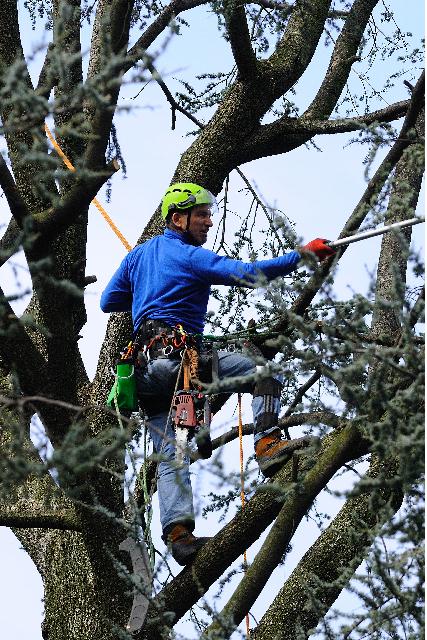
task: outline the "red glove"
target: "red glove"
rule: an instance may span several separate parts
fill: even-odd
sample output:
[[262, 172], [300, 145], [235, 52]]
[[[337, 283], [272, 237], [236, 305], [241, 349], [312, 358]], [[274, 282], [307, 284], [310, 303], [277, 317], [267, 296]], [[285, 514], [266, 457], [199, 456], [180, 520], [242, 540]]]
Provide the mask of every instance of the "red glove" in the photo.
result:
[[315, 254], [317, 258], [321, 261], [335, 254], [335, 250], [326, 244], [328, 240], [321, 238], [316, 238], [301, 248], [301, 251], [309, 251]]

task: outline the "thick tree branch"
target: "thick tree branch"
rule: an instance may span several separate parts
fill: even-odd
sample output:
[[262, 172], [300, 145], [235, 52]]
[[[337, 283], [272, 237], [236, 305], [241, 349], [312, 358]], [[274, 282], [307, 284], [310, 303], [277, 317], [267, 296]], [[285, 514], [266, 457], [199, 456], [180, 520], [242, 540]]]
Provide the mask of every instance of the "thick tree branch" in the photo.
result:
[[104, 45], [103, 40], [105, 36], [104, 26], [108, 21], [108, 12], [111, 5], [111, 0], [99, 0], [96, 7], [96, 11], [92, 29], [91, 43], [89, 55], [88, 71], [87, 76], [88, 80], [94, 79], [100, 72], [103, 59]]
[[[360, 563], [365, 556], [367, 547], [371, 544], [381, 527], [400, 507], [403, 497], [399, 485], [386, 481], [396, 479], [397, 467], [394, 461], [387, 463], [380, 463], [375, 459], [370, 468], [367, 479], [363, 479], [338, 514], [305, 555], [278, 594], [257, 627], [251, 634], [255, 640], [268, 640], [279, 630], [278, 640], [293, 640], [297, 634], [315, 627], [321, 617], [330, 607], [347, 584]], [[244, 601], [244, 594], [239, 597], [236, 591], [234, 606], [247, 611], [250, 600]], [[275, 549], [271, 547], [272, 539], [269, 546], [265, 543], [264, 553], [275, 553]], [[317, 595], [317, 603], [309, 594], [314, 589]], [[379, 480], [383, 481], [378, 488], [378, 483], [371, 485], [370, 480]], [[322, 586], [319, 592], [319, 582]]]
[[410, 100], [405, 100], [393, 104], [383, 109], [371, 112], [360, 117], [329, 120], [311, 120], [304, 117], [298, 118], [283, 117], [271, 123], [262, 126], [257, 134], [253, 137], [252, 145], [254, 149], [261, 144], [263, 149], [269, 143], [276, 153], [281, 153], [289, 149], [289, 136], [304, 136], [305, 141], [316, 135], [325, 135], [346, 133], [359, 130], [376, 123], [388, 123], [404, 116], [410, 104]]
[[[47, 94], [50, 85], [54, 85], [55, 106], [53, 113], [55, 128], [58, 142], [65, 155], [74, 163], [82, 156], [84, 149], [84, 141], [81, 135], [75, 135], [75, 118], [79, 119], [80, 107], [79, 100], [69, 98], [78, 95], [83, 83], [82, 55], [80, 38], [81, 22], [81, 0], [54, 0], [53, 5], [53, 43], [47, 53], [44, 67], [39, 80], [47, 83], [45, 89]], [[70, 174], [66, 174], [60, 178], [60, 190], [62, 194], [70, 188], [72, 181]], [[55, 55], [58, 78], [52, 79], [47, 72], [50, 67], [50, 58]]]
[[260, 534], [278, 514], [281, 508], [277, 492], [280, 487], [284, 492], [283, 497], [286, 501], [284, 508], [287, 514], [286, 520], [289, 526], [284, 533], [287, 537], [294, 532], [296, 523], [301, 519], [310, 504], [344, 462], [362, 455], [366, 450], [366, 443], [362, 442], [357, 430], [352, 426], [325, 437], [320, 452], [316, 453], [314, 465], [305, 474], [299, 486], [302, 492], [297, 500], [289, 484], [291, 477], [291, 463], [287, 464], [274, 478], [275, 492], [268, 491], [268, 484], [263, 486], [247, 504], [244, 510], [237, 515], [201, 550], [192, 565], [184, 570], [157, 595], [150, 607], [146, 627], [138, 636], [138, 640], [147, 639], [156, 640], [161, 637], [158, 615], [163, 611], [173, 614], [173, 624], [187, 611], [239, 555], [258, 538]]
[[36, 89], [37, 94], [43, 97], [47, 100], [58, 79], [53, 76], [51, 69], [51, 61], [55, 51], [55, 47], [54, 43], [49, 43], [46, 53], [42, 68], [40, 72], [38, 81]]
[[327, 72], [316, 96], [302, 117], [303, 119], [322, 118], [328, 117], [332, 112], [346, 84], [351, 67], [354, 62], [367, 24], [372, 12], [379, 0], [355, 0], [350, 10], [334, 48]]
[[41, 461], [38, 452], [29, 437], [29, 424], [32, 411], [23, 404], [15, 403], [2, 396], [0, 400], [2, 409], [0, 413], [0, 444], [2, 476], [2, 491], [0, 495], [0, 526], [16, 527], [20, 529], [14, 532], [28, 552], [43, 577], [44, 575], [46, 544], [46, 537], [50, 535], [45, 529], [53, 527], [60, 529], [76, 528], [78, 521], [73, 505], [57, 486]]
[[81, 531], [81, 524], [76, 518], [76, 514], [72, 512], [66, 513], [44, 513], [38, 514], [33, 511], [27, 512], [21, 510], [18, 514], [14, 511], [8, 513], [0, 509], [0, 526], [4, 526], [18, 529], [31, 529], [35, 528], [42, 529], [53, 529], [73, 531]]
[[275, 50], [268, 59], [262, 61], [262, 66], [265, 70], [266, 74], [265, 80], [270, 81], [269, 94], [272, 90], [276, 99], [283, 95], [301, 76], [308, 66], [314, 54], [324, 28], [325, 21], [330, 10], [331, 0], [297, 0], [294, 6], [285, 30]]
[[4, 364], [8, 367], [9, 371], [13, 371], [18, 374], [21, 386], [27, 392], [38, 393], [46, 380], [46, 362], [35, 347], [25, 330], [22, 324], [15, 314], [3, 291], [0, 288], [0, 328], [3, 338], [0, 342], [0, 356]]
[[97, 170], [102, 167], [105, 161], [105, 151], [108, 143], [113, 118], [120, 90], [122, 74], [126, 71], [125, 65], [134, 0], [102, 0], [98, 5], [92, 37], [88, 79], [93, 83], [93, 89], [98, 95], [97, 99], [88, 99], [84, 109], [88, 123], [90, 123], [91, 137], [87, 145], [84, 155], [84, 164], [92, 169]]
[[100, 189], [114, 173], [118, 171], [119, 167], [117, 161], [113, 160], [101, 171], [91, 174], [87, 174], [84, 169], [71, 175], [76, 175], [75, 184], [71, 188], [61, 199], [59, 203], [48, 210], [36, 214], [32, 217], [33, 223], [33, 230], [41, 234], [43, 241], [50, 240], [76, 221], [82, 210], [86, 209], [94, 198]]
[[[19, 191], [26, 204], [31, 211], [40, 210], [47, 206], [45, 201], [37, 190], [28, 188], [34, 178], [34, 173], [39, 171], [39, 162], [28, 158], [23, 150], [30, 151], [34, 144], [34, 128], [31, 132], [25, 124], [29, 121], [41, 127], [45, 114], [44, 105], [37, 104], [37, 110], [30, 112], [28, 107], [33, 96], [33, 87], [21, 45], [17, 3], [12, 0], [4, 0], [2, 7], [2, 19], [0, 45], [0, 84], [3, 94], [3, 99], [0, 106], [2, 123], [8, 147], [8, 151], [16, 184]], [[12, 98], [18, 90], [18, 86], [21, 94], [20, 100], [16, 101]], [[11, 72], [15, 70], [14, 86], [11, 85]]]
[[234, 59], [238, 70], [239, 80], [244, 81], [250, 79], [256, 74], [257, 68], [257, 62], [255, 54], [252, 47], [251, 40], [246, 17], [244, 4], [242, 0], [224, 0], [224, 15], [227, 32], [229, 38]]
[[6, 197], [9, 207], [11, 213], [18, 225], [22, 228], [24, 221], [29, 215], [29, 211], [16, 185], [12, 175], [1, 153], [0, 156], [0, 185]]
[[[371, 336], [380, 338], [384, 335], [388, 340], [401, 336], [401, 312], [404, 301], [409, 246], [412, 234], [412, 228], [402, 230], [400, 237], [391, 233], [383, 235], [377, 271], [375, 302], [371, 327]], [[396, 165], [391, 192], [386, 212], [385, 223], [389, 224], [407, 219], [414, 216], [422, 183], [424, 172], [424, 143], [410, 145], [404, 152]]]

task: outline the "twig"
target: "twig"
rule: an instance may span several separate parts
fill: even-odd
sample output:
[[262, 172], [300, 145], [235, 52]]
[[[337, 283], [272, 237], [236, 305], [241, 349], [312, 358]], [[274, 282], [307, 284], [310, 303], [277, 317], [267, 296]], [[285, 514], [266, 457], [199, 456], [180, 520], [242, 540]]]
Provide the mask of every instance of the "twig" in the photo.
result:
[[322, 374], [320, 370], [316, 370], [314, 374], [302, 385], [296, 394], [293, 401], [289, 406], [284, 414], [284, 418], [289, 417], [292, 413], [293, 410], [301, 401], [306, 392], [319, 380]]

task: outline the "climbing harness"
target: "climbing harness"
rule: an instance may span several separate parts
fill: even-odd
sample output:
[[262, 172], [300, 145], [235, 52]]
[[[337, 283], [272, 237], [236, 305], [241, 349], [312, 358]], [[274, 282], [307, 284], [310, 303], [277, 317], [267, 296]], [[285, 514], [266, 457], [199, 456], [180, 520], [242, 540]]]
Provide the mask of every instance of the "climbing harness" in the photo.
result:
[[[202, 348], [201, 340], [193, 335], [186, 332], [180, 323], [171, 328], [153, 320], [145, 320], [141, 325], [136, 338], [140, 344], [137, 361], [147, 366], [150, 360], [158, 358], [168, 358], [172, 359], [181, 358], [181, 364], [177, 378], [176, 386], [171, 403], [170, 412], [175, 433], [176, 445], [176, 461], [180, 466], [184, 461], [189, 441], [194, 437], [199, 455], [203, 459], [209, 458], [212, 453], [212, 446], [210, 436], [210, 424], [211, 420], [210, 399], [208, 395], [202, 391], [201, 373], [205, 374], [206, 366], [201, 367], [200, 352]], [[211, 352], [212, 362], [216, 361]], [[201, 359], [205, 357], [204, 350]]]
[[139, 342], [142, 347], [142, 353], [138, 354], [139, 361], [145, 361], [147, 364], [151, 359], [177, 357], [185, 347], [195, 344], [193, 337], [185, 332], [182, 325], [178, 324], [174, 327], [168, 327], [163, 323], [152, 320], [147, 320], [142, 322], [135, 339]]

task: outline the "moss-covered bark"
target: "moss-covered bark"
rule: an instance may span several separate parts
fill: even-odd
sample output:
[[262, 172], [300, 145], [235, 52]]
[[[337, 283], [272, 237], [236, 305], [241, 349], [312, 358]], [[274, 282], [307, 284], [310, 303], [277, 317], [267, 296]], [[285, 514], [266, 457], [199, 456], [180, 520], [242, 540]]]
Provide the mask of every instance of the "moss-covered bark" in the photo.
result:
[[[367, 550], [380, 528], [400, 507], [403, 496], [398, 484], [390, 484], [373, 491], [369, 483], [365, 488], [362, 480], [360, 489], [355, 491], [355, 495], [349, 497], [338, 514], [305, 555], [277, 595], [251, 636], [256, 640], [293, 640], [300, 635], [306, 637], [332, 605], [342, 590], [348, 583], [360, 563], [366, 556]], [[395, 461], [387, 465], [375, 459], [369, 470], [368, 477], [372, 479], [381, 476], [382, 481], [394, 479], [398, 466]]]
[[[43, 72], [43, 86], [35, 96], [22, 52], [16, 3], [5, 0], [0, 28], [0, 89], [8, 85], [8, 69], [18, 59], [19, 99], [11, 107], [12, 93], [4, 90], [1, 111], [13, 174], [3, 164], [0, 168], [1, 186], [12, 184], [9, 203], [20, 201], [14, 211], [16, 226], [24, 235], [24, 246], [35, 290], [28, 311], [33, 317], [33, 328], [24, 328], [3, 297], [0, 321], [2, 368], [13, 375], [18, 405], [24, 395], [45, 396], [32, 402], [31, 411], [38, 411], [58, 455], [78, 422], [76, 446], [89, 447], [104, 435], [108, 454], [97, 463], [79, 470], [80, 460], [67, 468], [67, 453], [57, 463], [61, 485], [59, 490], [45, 470], [37, 474], [38, 457], [27, 437], [29, 411], [22, 422], [24, 472], [9, 495], [1, 495], [0, 522], [9, 523], [41, 573], [45, 588], [45, 619], [42, 632], [46, 640], [113, 640], [123, 632], [131, 607], [127, 584], [118, 575], [116, 559], [129, 568], [129, 558], [117, 549], [127, 533], [123, 515], [123, 442], [117, 448], [107, 431], [115, 425], [115, 418], [100, 411], [82, 411], [86, 403], [103, 405], [111, 383], [110, 366], [131, 333], [129, 314], [115, 315], [110, 319], [94, 382], [89, 384], [78, 348], [79, 332], [86, 320], [83, 298], [86, 253], [88, 190], [83, 189], [72, 174], [62, 176], [57, 189], [54, 179], [57, 166], [48, 155], [42, 125], [49, 107], [46, 99], [53, 88], [55, 124], [61, 145], [83, 175], [100, 172], [99, 184], [106, 177], [105, 153], [124, 70], [130, 69], [136, 60], [124, 60], [133, 6], [132, 0], [100, 1], [97, 6], [88, 76], [93, 87], [79, 104], [83, 73], [80, 55], [80, 3], [75, 0], [53, 2], [53, 44]], [[272, 56], [258, 61], [251, 51], [243, 6], [228, 2], [233, 11], [227, 16], [230, 40], [239, 73], [213, 117], [181, 159], [172, 179], [199, 182], [217, 193], [229, 172], [240, 164], [267, 155], [289, 151], [306, 142], [313, 133], [300, 130], [303, 120], [330, 117], [349, 73], [375, 0], [355, 0], [336, 44], [328, 72], [305, 115], [293, 123], [286, 119], [286, 136], [282, 133], [283, 118], [269, 126], [261, 123], [271, 107], [305, 72], [319, 43], [332, 0], [297, 0]], [[264, 491], [258, 491], [245, 510], [219, 532], [190, 568], [185, 569], [153, 601], [146, 626], [138, 637], [153, 640], [161, 635], [158, 618], [169, 630], [172, 618], [178, 620], [261, 532], [277, 517], [265, 547], [229, 608], [238, 620], [248, 602], [256, 597], [315, 497], [342, 464], [366, 451], [368, 446], [357, 430], [348, 425], [325, 437], [317, 457], [309, 455], [300, 470], [300, 482], [292, 485], [290, 464], [284, 468]], [[396, 184], [411, 182], [414, 200], [420, 177], [411, 175], [403, 162], [396, 172]], [[164, 225], [156, 212], [141, 235], [141, 241], [161, 232]], [[174, 1], [163, 17], [163, 30], [172, 14], [202, 3]], [[14, 462], [5, 425], [1, 425], [0, 443], [7, 458]], [[361, 540], [356, 546], [346, 545], [347, 562], [359, 557]], [[155, 30], [147, 29], [139, 41], [152, 44]], [[303, 312], [310, 302], [311, 291], [298, 311]], [[74, 192], [73, 210], [63, 213]], [[339, 543], [336, 536], [320, 552]], [[29, 110], [29, 97], [33, 97], [36, 111]], [[54, 212], [62, 219], [55, 229]], [[331, 563], [331, 577], [340, 565]], [[37, 221], [38, 238], [31, 235]]]

